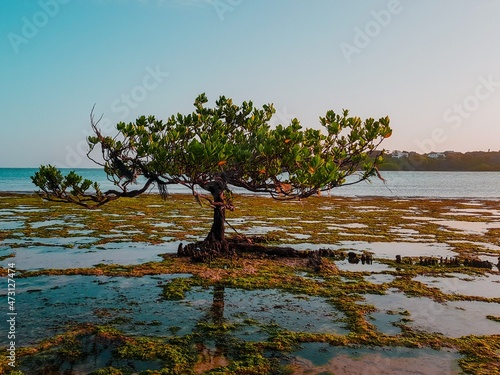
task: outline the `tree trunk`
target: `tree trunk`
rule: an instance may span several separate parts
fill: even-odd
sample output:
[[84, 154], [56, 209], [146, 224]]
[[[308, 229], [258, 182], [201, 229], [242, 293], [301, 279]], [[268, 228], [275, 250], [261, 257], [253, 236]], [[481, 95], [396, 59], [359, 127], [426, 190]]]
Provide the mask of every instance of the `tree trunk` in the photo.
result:
[[210, 231], [208, 235], [205, 240], [209, 242], [221, 242], [225, 240], [225, 203], [223, 197], [222, 198], [223, 191], [218, 194], [213, 194], [214, 202], [214, 206], [213, 223]]
[[213, 198], [211, 202], [214, 211], [213, 218], [213, 222], [210, 231], [204, 241], [200, 241], [188, 244], [184, 247], [181, 243], [178, 248], [178, 256], [190, 256], [193, 261], [204, 262], [209, 261], [220, 256], [231, 257], [235, 255], [236, 251], [254, 253], [274, 257], [288, 257], [311, 258], [311, 266], [316, 270], [321, 269], [321, 256], [328, 256], [328, 254], [322, 254], [314, 252], [304, 251], [298, 251], [290, 247], [274, 246], [263, 246], [256, 243], [253, 239], [240, 236], [226, 240], [225, 235], [225, 214], [227, 202], [224, 196], [227, 186], [225, 182], [221, 179], [216, 179], [203, 187], [210, 192]]
[[183, 256], [190, 256], [195, 261], [200, 261], [204, 262], [220, 256], [232, 256], [234, 252], [230, 247], [225, 238], [225, 217], [226, 203], [224, 199], [224, 193], [227, 187], [226, 183], [220, 179], [217, 179], [204, 186], [204, 189], [209, 190], [213, 198], [212, 206], [214, 210], [213, 223], [210, 231], [204, 241], [200, 241], [195, 243], [189, 244], [184, 247], [180, 244], [178, 251], [178, 255]]

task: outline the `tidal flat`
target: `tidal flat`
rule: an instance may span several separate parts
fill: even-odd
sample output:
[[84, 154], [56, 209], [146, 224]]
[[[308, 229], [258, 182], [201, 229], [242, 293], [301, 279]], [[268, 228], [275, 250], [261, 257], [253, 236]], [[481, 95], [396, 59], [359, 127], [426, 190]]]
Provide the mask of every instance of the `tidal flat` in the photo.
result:
[[[328, 250], [319, 270], [311, 266], [307, 258], [281, 258], [245, 253], [197, 264], [176, 255], [178, 245], [204, 239], [210, 229], [213, 211], [199, 205], [191, 195], [174, 194], [164, 201], [156, 194], [114, 201], [93, 211], [66, 204], [42, 201], [36, 194], [0, 194], [0, 271], [5, 281], [10, 268], [15, 268], [16, 350], [15, 368], [9, 365], [7, 333], [0, 338], [0, 374], [132, 375], [193, 374], [500, 374], [500, 218], [500, 200], [318, 197], [297, 201], [278, 202], [269, 198], [244, 195], [235, 197], [236, 211], [227, 213], [226, 235], [258, 236], [271, 245], [289, 246], [305, 252]], [[0, 290], [4, 309], [7, 314], [7, 281]], [[359, 258], [370, 255], [374, 262], [349, 261], [349, 252]]]

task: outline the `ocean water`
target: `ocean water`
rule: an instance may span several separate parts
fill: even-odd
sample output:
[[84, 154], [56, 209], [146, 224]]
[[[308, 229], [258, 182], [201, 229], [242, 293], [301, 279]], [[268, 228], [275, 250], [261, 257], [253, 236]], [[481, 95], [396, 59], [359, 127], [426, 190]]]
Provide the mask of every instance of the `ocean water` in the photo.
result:
[[[369, 182], [362, 182], [358, 184], [336, 188], [329, 193], [333, 196], [346, 196], [350, 197], [377, 196], [400, 198], [413, 197], [438, 198], [500, 199], [500, 172], [418, 172], [396, 171], [383, 171], [382, 175], [385, 179], [385, 183], [375, 177]], [[38, 169], [34, 168], [0, 168], [0, 192], [34, 192], [38, 188], [31, 182], [31, 178]], [[103, 191], [113, 187], [112, 182], [108, 181], [103, 170], [86, 168], [74, 170], [83, 177], [99, 183]], [[170, 186], [169, 193], [190, 193], [187, 189], [181, 186]], [[62, 169], [64, 175], [74, 169]], [[234, 189], [236, 193], [246, 193], [241, 189]], [[152, 188], [150, 192], [157, 192], [156, 188]]]
[[[32, 183], [31, 178], [38, 170], [38, 168], [0, 168], [0, 192], [33, 192], [39, 189]], [[102, 168], [61, 168], [63, 175], [67, 175], [70, 171], [74, 171], [78, 174], [85, 178], [99, 183], [101, 190], [105, 191], [114, 187], [113, 183], [107, 179], [107, 176]]]

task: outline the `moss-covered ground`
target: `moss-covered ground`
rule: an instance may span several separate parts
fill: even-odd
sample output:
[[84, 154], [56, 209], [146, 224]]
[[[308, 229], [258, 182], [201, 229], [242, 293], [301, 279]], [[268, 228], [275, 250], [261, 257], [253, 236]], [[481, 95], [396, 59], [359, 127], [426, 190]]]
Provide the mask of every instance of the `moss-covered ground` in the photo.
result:
[[[0, 374], [244, 374], [377, 373], [377, 366], [398, 375], [403, 364], [408, 368], [428, 365], [428, 357], [440, 352], [449, 363], [436, 367], [436, 375], [445, 367], [449, 373], [500, 374], [500, 291], [500, 276], [496, 264], [500, 255], [500, 201], [490, 200], [351, 198], [322, 196], [300, 201], [282, 202], [262, 197], [237, 196], [235, 212], [228, 213], [227, 235], [263, 236], [271, 245], [282, 244], [305, 250], [332, 249], [317, 273], [306, 258], [268, 258], [255, 254], [239, 254], [231, 259], [218, 259], [205, 264], [176, 257], [177, 244], [203, 239], [210, 229], [212, 212], [207, 208], [201, 208], [191, 196], [174, 195], [164, 201], [154, 194], [114, 201], [96, 211], [68, 205], [45, 202], [35, 195], [5, 194], [0, 196], [0, 272], [6, 281], [9, 264], [15, 263], [17, 320], [15, 369], [9, 366], [7, 334], [1, 336]], [[347, 252], [372, 255], [374, 264], [348, 263]], [[391, 307], [373, 303], [377, 298], [404, 298], [406, 305]], [[326, 345], [306, 358], [301, 353], [312, 345]], [[338, 362], [356, 358], [348, 373]], [[4, 316], [9, 306], [4, 296]], [[356, 356], [366, 348], [372, 352]], [[7, 297], [6, 285], [0, 292]]]

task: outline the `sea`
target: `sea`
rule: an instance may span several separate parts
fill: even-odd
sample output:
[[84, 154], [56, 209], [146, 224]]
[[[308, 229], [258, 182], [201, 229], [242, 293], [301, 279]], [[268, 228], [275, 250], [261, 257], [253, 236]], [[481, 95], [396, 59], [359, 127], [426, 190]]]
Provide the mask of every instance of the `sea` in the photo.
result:
[[[410, 171], [381, 171], [382, 176], [385, 182], [375, 177], [369, 182], [362, 182], [357, 184], [335, 188], [328, 193], [332, 196], [363, 197], [373, 196], [401, 198], [457, 198], [480, 199], [500, 199], [500, 172], [440, 172], [420, 171], [416, 172]], [[31, 193], [37, 190], [30, 177], [35, 174], [38, 168], [0, 168], [0, 192], [10, 192]], [[61, 169], [62, 173], [66, 174], [73, 170], [85, 178], [98, 182], [103, 191], [113, 187], [112, 182], [108, 181], [106, 175], [102, 169], [84, 168], [76, 169]], [[169, 186], [169, 192], [173, 194], [180, 193], [191, 193], [184, 186]], [[235, 188], [234, 193], [249, 194], [244, 190]], [[154, 194], [157, 189], [153, 188], [149, 191]]]

